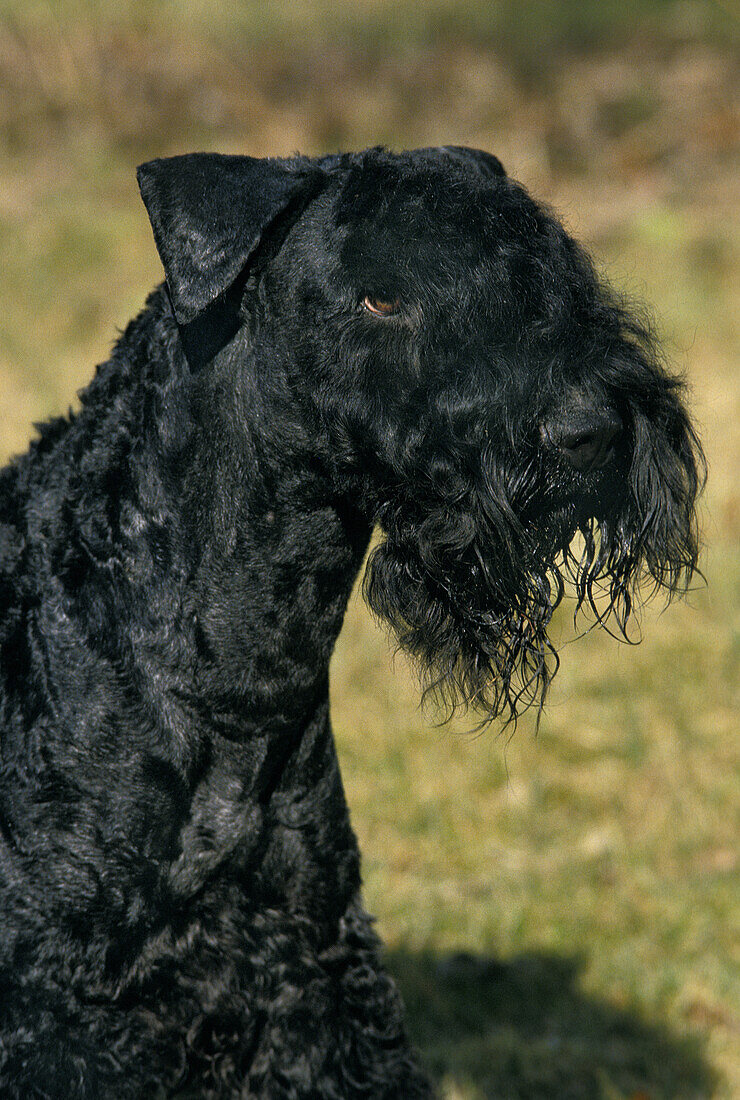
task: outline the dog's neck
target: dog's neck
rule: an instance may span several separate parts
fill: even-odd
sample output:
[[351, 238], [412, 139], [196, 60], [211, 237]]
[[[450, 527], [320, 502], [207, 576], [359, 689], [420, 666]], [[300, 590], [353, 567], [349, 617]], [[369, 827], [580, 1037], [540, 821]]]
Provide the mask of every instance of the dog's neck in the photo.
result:
[[[72, 497], [106, 500], [105, 514], [115, 538], [83, 526], [84, 508], [70, 505], [71, 529], [64, 532], [81, 578], [66, 576], [65, 585], [80, 592], [78, 606], [101, 650], [132, 670], [131, 681], [158, 707], [175, 727], [186, 720], [209, 724], [234, 741], [275, 726], [275, 733], [308, 722], [326, 700], [329, 662], [353, 583], [370, 537], [370, 523], [336, 492], [316, 457], [317, 443], [283, 376], [267, 376], [257, 348], [243, 331], [197, 372], [188, 367], [166, 297], [160, 290], [124, 334], [114, 354], [82, 397], [78, 434], [88, 440], [93, 421], [101, 442], [100, 459], [88, 450], [78, 466], [82, 483], [70, 487]], [[73, 422], [66, 445], [73, 447], [77, 431]], [[114, 561], [105, 557], [112, 545], [119, 547]]]
[[317, 456], [320, 450], [314, 431], [283, 374], [266, 374], [265, 362], [275, 363], [242, 331], [196, 378], [191, 388], [191, 415], [202, 418], [195, 433], [190, 464], [182, 483], [181, 522], [197, 552], [192, 589], [198, 621], [199, 652], [206, 662], [202, 668], [217, 677], [229, 697], [242, 691], [251, 723], [277, 714], [293, 729], [299, 712], [310, 714], [317, 697], [325, 697], [329, 662], [353, 584], [370, 538], [370, 525], [346, 497], [337, 494], [333, 482]]

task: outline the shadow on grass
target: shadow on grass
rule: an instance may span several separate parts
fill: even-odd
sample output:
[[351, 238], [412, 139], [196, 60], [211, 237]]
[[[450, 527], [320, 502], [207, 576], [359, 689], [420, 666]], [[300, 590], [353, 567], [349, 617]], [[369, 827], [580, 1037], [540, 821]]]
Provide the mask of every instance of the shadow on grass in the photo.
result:
[[696, 1039], [671, 1034], [667, 1029], [643, 1021], [631, 1013], [579, 992], [577, 979], [583, 964], [579, 959], [540, 954], [524, 955], [504, 964], [485, 957], [463, 954], [444, 956], [413, 954], [401, 950], [389, 953], [385, 959], [404, 996], [410, 1033], [437, 1085], [446, 1085], [453, 1095], [478, 1100], [646, 1100], [702, 1100], [711, 1096], [717, 1083]]

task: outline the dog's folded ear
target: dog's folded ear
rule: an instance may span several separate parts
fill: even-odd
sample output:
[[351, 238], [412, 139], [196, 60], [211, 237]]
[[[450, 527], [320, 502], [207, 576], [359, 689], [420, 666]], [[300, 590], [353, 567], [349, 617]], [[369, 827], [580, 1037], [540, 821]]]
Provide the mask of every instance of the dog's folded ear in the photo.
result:
[[137, 171], [139, 186], [151, 223], [157, 248], [163, 265], [175, 316], [182, 326], [190, 323], [235, 282], [271, 224], [302, 192], [308, 190], [311, 176], [295, 162], [205, 153], [196, 153], [151, 161], [140, 166]]

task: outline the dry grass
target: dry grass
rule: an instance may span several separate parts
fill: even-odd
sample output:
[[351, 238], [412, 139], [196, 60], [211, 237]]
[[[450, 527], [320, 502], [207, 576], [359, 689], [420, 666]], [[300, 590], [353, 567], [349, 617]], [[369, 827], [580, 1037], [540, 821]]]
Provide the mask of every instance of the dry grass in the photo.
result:
[[[357, 599], [352, 603], [332, 669], [334, 719], [353, 818], [364, 851], [366, 892], [405, 994], [415, 1037], [449, 1099], [492, 1097], [666, 1100], [740, 1095], [740, 998], [736, 951], [738, 901], [738, 579], [740, 416], [737, 371], [739, 296], [736, 26], [718, 3], [488, 4], [437, 1], [404, 7], [374, 0], [329, 9], [316, 0], [282, 7], [247, 3], [234, 15], [208, 4], [0, 2], [0, 426], [6, 455], [26, 445], [30, 421], [65, 407], [160, 273], [132, 173], [138, 158], [196, 147], [255, 153], [458, 141], [492, 148], [535, 193], [545, 195], [591, 245], [617, 285], [655, 302], [669, 353], [690, 378], [712, 468], [704, 509], [706, 586], [663, 615], [647, 610], [643, 645], [629, 649], [596, 632], [563, 648], [563, 665], [537, 739], [526, 721], [513, 738], [431, 726], [418, 711], [414, 679], [400, 659], [390, 667], [388, 644]], [[564, 614], [557, 625], [565, 642], [571, 633]]]

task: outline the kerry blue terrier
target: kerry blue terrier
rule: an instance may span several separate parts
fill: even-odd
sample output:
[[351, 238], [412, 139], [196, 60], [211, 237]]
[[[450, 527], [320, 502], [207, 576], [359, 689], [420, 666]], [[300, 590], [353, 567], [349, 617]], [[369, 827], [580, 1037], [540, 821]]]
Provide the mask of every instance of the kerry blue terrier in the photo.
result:
[[406, 1098], [431, 1095], [405, 1034], [401, 1007], [361, 902], [359, 865], [329, 725], [328, 667], [349, 594], [376, 524], [383, 536], [366, 565], [365, 596], [418, 664], [427, 689], [452, 705], [472, 704], [488, 719], [541, 701], [557, 662], [546, 627], [568, 583], [578, 602], [624, 630], [640, 581], [671, 593], [683, 589], [697, 564], [696, 503], [703, 459], [676, 380], [664, 369], [647, 331], [600, 281], [579, 245], [487, 153], [451, 147], [277, 160], [195, 154], [145, 164], [138, 176], [166, 276], [81, 396], [80, 412], [44, 425], [29, 451], [0, 473], [0, 1095], [6, 1098]]

